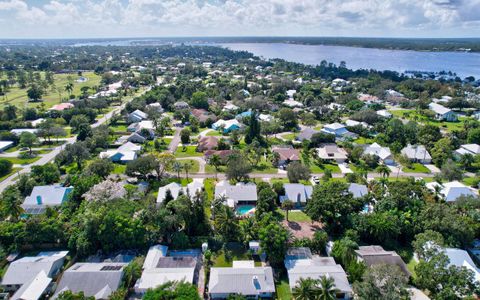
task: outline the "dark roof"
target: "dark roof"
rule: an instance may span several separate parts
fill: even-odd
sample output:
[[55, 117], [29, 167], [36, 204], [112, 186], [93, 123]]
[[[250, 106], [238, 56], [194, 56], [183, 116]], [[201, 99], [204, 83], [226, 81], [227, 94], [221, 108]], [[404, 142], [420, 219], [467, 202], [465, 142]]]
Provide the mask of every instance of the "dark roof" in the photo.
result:
[[300, 151], [296, 149], [284, 149], [276, 148], [278, 149], [274, 149], [271, 151], [278, 153], [280, 157], [280, 160], [285, 160], [296, 161], [300, 160]]
[[218, 146], [218, 138], [211, 136], [207, 136], [200, 138], [198, 142], [198, 146], [197, 147], [198, 151], [213, 150]]
[[399, 255], [394, 251], [386, 251], [380, 246], [363, 246], [356, 250], [355, 251], [358, 256], [362, 258], [366, 265], [369, 266], [381, 264], [392, 265], [397, 265], [406, 276], [410, 277], [411, 275], [405, 263]]
[[197, 262], [196, 258], [192, 257], [184, 256], [175, 256], [173, 257], [161, 257], [158, 262], [157, 264], [157, 268], [191, 268], [196, 266]]

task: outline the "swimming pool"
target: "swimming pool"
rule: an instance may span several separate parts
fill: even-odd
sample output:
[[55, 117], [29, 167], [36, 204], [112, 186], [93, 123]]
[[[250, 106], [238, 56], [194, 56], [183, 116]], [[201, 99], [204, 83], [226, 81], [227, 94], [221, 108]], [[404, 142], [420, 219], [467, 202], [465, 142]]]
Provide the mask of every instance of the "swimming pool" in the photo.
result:
[[236, 208], [236, 212], [237, 214], [242, 216], [247, 214], [254, 209], [255, 209], [255, 206], [253, 205], [241, 205]]

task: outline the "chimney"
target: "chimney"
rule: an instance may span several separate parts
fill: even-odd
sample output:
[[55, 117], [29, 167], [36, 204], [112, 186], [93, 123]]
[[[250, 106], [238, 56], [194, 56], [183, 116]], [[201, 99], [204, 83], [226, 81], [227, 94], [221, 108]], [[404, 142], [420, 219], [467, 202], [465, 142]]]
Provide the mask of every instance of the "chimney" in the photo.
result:
[[37, 203], [38, 205], [42, 205], [42, 197], [39, 195], [36, 196]]

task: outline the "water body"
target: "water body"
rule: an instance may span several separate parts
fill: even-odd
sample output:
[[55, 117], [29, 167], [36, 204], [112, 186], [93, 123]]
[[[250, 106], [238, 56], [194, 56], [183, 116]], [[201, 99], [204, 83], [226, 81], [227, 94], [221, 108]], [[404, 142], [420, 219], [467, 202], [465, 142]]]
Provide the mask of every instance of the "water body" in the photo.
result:
[[396, 71], [402, 73], [406, 71], [438, 72], [443, 71], [450, 71], [455, 73], [460, 77], [474, 76], [476, 79], [480, 79], [480, 53], [454, 52], [427, 52], [396, 50], [389, 50], [370, 48], [347, 47], [343, 46], [308, 45], [273, 43], [228, 43], [221, 46], [234, 50], [242, 50], [250, 52], [257, 56], [269, 59], [274, 58], [279, 58], [289, 61], [312, 65], [317, 65], [323, 60], [334, 63], [338, 65], [342, 61], [346, 62], [347, 68], [354, 69], [365, 69], [388, 70]]

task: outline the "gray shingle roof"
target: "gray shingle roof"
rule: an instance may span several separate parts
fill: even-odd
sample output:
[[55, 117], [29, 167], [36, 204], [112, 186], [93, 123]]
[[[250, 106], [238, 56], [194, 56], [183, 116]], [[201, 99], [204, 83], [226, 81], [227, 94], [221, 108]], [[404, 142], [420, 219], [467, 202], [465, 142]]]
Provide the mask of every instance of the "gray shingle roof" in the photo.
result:
[[255, 267], [253, 268], [211, 268], [209, 286], [209, 293], [218, 294], [232, 294], [253, 295], [257, 295], [263, 293], [271, 293], [275, 292], [275, 288], [273, 276], [273, 272], [271, 267]]
[[356, 254], [364, 261], [367, 266], [377, 265], [378, 264], [397, 265], [405, 275], [409, 277], [411, 275], [405, 263], [399, 255], [394, 251], [386, 251], [380, 246], [362, 246], [357, 250], [355, 250]]

